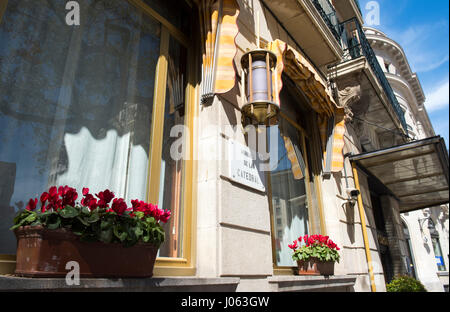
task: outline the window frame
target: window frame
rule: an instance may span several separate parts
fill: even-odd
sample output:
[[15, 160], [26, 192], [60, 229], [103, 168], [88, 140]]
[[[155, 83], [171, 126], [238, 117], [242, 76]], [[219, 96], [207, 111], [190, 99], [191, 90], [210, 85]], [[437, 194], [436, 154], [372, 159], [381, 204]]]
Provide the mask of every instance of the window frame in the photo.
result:
[[4, 1], [0, 3], [0, 24], [1, 24], [3, 16], [6, 11], [6, 9], [8, 4], [8, 0], [4, 0]]
[[[310, 233], [311, 229], [317, 226], [320, 228], [322, 233], [325, 233], [322, 196], [320, 184], [321, 183], [320, 176], [314, 174], [312, 181], [313, 181], [317, 198], [317, 209], [319, 209], [319, 216], [320, 220], [315, 220], [314, 215], [309, 209], [316, 209], [312, 202], [312, 198], [313, 194], [310, 183], [306, 181], [311, 181], [311, 176], [309, 160], [307, 156], [308, 150], [306, 144], [306, 138], [311, 139], [305, 129], [292, 119], [282, 112], [280, 111], [279, 119], [283, 119], [296, 129], [300, 135], [299, 146], [300, 144], [302, 154], [305, 155], [305, 186], [308, 204], [308, 233]], [[290, 267], [277, 265], [275, 231], [275, 220], [276, 216], [272, 199], [272, 186], [270, 172], [266, 172], [267, 189], [267, 193], [269, 204], [270, 218], [271, 228], [272, 256], [274, 275], [293, 275], [294, 273], [295, 266]], [[315, 149], [311, 149], [311, 159], [317, 161], [318, 154], [316, 153]], [[316, 142], [312, 141], [314, 146]]]
[[[197, 167], [193, 159], [195, 136], [194, 120], [198, 113], [197, 107], [199, 87], [197, 82], [198, 78], [198, 60], [196, 56], [197, 50], [192, 48], [192, 40], [153, 9], [141, 0], [127, 0], [130, 4], [161, 24], [160, 52], [155, 73], [155, 79], [152, 122], [149, 128], [151, 132], [147, 179], [148, 185], [146, 198], [148, 202], [158, 203], [159, 194], [162, 154], [162, 145], [164, 126], [164, 116], [167, 86], [169, 45], [171, 36], [187, 49], [187, 85], [185, 91], [185, 110], [184, 125], [190, 130], [187, 136], [188, 154], [187, 159], [183, 160], [183, 171], [181, 192], [182, 196], [183, 222], [182, 230], [180, 234], [183, 238], [182, 248], [183, 258], [158, 257], [155, 262], [154, 271], [154, 276], [192, 276], [196, 274], [195, 259], [195, 253], [196, 247], [194, 238], [196, 226], [195, 218], [196, 196], [196, 186], [194, 182], [194, 178]], [[9, 274], [14, 272], [16, 255], [10, 255], [0, 254], [0, 274]], [[0, 2], [0, 24], [6, 11], [8, 0]]]
[[436, 246], [441, 255], [442, 260], [444, 261], [442, 266], [441, 267], [443, 268], [442, 271], [438, 264], [436, 264], [437, 268], [437, 272], [447, 272], [447, 268], [441, 246], [439, 236], [437, 235], [431, 235], [431, 239], [433, 248], [433, 252], [436, 259], [436, 251], [435, 253], [436, 248]]

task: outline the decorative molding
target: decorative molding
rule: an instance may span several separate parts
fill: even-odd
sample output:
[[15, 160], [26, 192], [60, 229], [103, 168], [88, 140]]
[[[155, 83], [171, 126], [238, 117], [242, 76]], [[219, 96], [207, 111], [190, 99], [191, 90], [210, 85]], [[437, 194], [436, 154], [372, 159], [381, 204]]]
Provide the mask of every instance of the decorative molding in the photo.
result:
[[354, 86], [349, 86], [345, 88], [342, 90], [338, 90], [338, 102], [340, 107], [344, 109], [345, 113], [345, 117], [346, 122], [348, 122], [352, 121], [353, 115], [353, 113], [350, 107], [361, 99], [361, 87], [360, 85], [356, 85]]

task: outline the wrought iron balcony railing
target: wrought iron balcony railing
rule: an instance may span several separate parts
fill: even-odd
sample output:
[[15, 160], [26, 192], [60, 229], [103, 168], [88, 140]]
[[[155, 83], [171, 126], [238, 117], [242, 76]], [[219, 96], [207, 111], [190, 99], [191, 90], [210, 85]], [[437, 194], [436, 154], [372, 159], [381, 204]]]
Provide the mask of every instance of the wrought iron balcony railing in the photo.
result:
[[344, 60], [350, 60], [365, 56], [370, 66], [388, 98], [395, 112], [399, 119], [404, 130], [408, 132], [405, 116], [391, 86], [384, 73], [369, 42], [366, 37], [364, 32], [359, 22], [355, 17], [341, 24], [340, 25], [340, 29], [344, 53]]
[[333, 6], [329, 1], [330, 0], [311, 0], [314, 5], [332, 33], [338, 42], [340, 42], [341, 38], [341, 34], [339, 24], [339, 20], [338, 20], [336, 12]]

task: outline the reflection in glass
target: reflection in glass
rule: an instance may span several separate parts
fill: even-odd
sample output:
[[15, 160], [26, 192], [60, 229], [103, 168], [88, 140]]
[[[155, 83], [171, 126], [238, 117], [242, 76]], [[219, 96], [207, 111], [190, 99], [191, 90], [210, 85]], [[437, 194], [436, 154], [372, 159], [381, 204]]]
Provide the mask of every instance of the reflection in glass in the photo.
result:
[[439, 237], [433, 236], [432, 237], [432, 241], [433, 249], [435, 254], [435, 258], [437, 263], [438, 271], [446, 271], [446, 268], [444, 260], [442, 253], [442, 250], [440, 244]]
[[288, 152], [286, 148], [286, 142], [284, 137], [289, 138], [297, 152], [301, 151], [298, 132], [288, 123], [283, 120], [279, 122], [283, 133], [278, 128], [278, 154], [269, 156], [278, 159], [278, 167], [270, 173], [272, 200], [275, 221], [273, 222], [274, 226], [276, 261], [276, 265], [281, 266], [294, 266], [296, 265], [292, 258], [292, 250], [287, 246], [300, 237], [308, 233], [308, 212], [305, 182], [305, 177], [296, 175], [294, 176], [292, 163], [288, 156]]
[[65, 1], [57, 0], [9, 1], [0, 29], [0, 126], [0, 229], [0, 254], [15, 254], [15, 238], [8, 229], [12, 223], [12, 217], [17, 210], [24, 207], [24, 201], [37, 196], [51, 185], [70, 185], [80, 191], [84, 187], [89, 187], [93, 193], [108, 188], [127, 200], [136, 199], [145, 200], [147, 191], [147, 171], [155, 72], [159, 51], [160, 25], [127, 2], [120, 0], [79, 0], [82, 18], [80, 27], [68, 27], [65, 22]]
[[192, 4], [189, 4], [187, 0], [143, 0], [146, 4], [164, 18], [170, 21], [172, 25], [182, 31], [183, 33], [188, 34], [190, 29], [191, 16], [192, 12]]
[[161, 168], [160, 187], [159, 191], [160, 197], [158, 206], [162, 209], [166, 209], [171, 210], [172, 216], [170, 220], [164, 227], [166, 234], [166, 239], [159, 252], [159, 256], [181, 258], [183, 253], [182, 246], [183, 217], [182, 200], [183, 159], [171, 154], [171, 148], [175, 146], [179, 147], [178, 156], [181, 156], [182, 151], [182, 146], [175, 141], [180, 142], [183, 138], [180, 133], [175, 133], [176, 137], [171, 137], [171, 132], [174, 126], [184, 126], [185, 100], [185, 91], [187, 83], [186, 78], [187, 50], [171, 37], [169, 48], [169, 59], [164, 121], [164, 127], [162, 151]]

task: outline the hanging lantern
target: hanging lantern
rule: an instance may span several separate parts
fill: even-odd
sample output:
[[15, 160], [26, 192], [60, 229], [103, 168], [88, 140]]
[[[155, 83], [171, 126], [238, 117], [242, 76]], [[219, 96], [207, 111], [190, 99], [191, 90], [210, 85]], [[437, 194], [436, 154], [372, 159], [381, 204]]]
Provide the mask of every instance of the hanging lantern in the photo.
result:
[[241, 98], [243, 99], [242, 116], [242, 123], [245, 125], [251, 124], [255, 125], [270, 124], [274, 123], [277, 118], [279, 110], [278, 100], [276, 98], [276, 92], [274, 92], [273, 80], [274, 72], [277, 62], [277, 57], [273, 52], [262, 49], [258, 49], [248, 52], [242, 56], [241, 61], [242, 68], [241, 79]]

